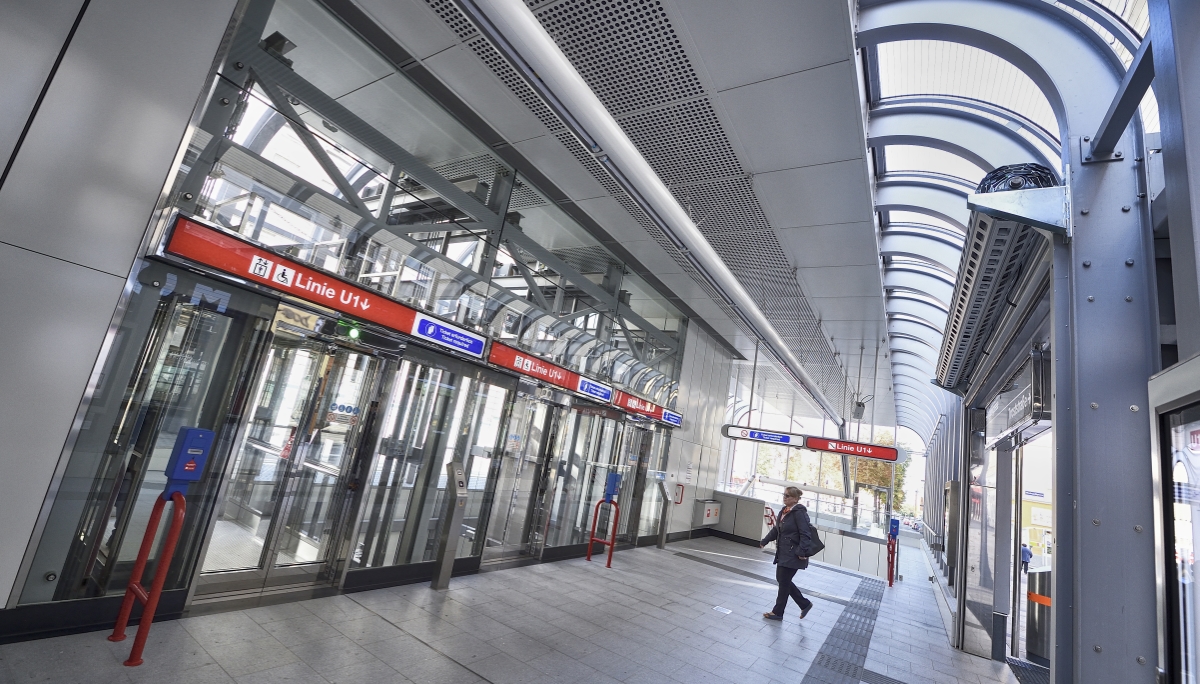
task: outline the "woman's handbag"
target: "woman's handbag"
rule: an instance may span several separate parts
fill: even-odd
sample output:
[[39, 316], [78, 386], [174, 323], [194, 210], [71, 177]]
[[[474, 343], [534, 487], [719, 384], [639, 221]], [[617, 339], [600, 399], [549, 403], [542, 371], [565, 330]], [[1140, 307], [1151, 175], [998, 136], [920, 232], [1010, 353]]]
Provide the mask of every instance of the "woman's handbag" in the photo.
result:
[[819, 537], [817, 528], [809, 522], [809, 542], [806, 546], [806, 557], [810, 558], [824, 551], [825, 545]]

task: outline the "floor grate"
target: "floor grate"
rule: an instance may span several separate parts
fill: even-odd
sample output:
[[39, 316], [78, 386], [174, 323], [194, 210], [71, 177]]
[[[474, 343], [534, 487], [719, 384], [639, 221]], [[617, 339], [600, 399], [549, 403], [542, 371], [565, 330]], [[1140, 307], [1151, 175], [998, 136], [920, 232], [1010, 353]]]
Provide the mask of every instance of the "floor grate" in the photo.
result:
[[1048, 668], [1027, 661], [1011, 658], [1007, 659], [1010, 668], [1018, 680], [1022, 684], [1050, 684], [1050, 672]]

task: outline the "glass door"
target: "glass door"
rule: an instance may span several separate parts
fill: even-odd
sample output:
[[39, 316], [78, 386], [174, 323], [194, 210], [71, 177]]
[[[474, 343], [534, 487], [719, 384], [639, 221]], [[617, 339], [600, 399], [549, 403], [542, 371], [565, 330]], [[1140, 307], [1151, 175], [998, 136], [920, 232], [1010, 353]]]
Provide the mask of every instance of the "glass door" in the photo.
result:
[[1200, 404], [1194, 404], [1162, 416], [1162, 464], [1167, 580], [1166, 587], [1167, 631], [1167, 652], [1171, 682], [1181, 684], [1197, 684], [1200, 680], [1200, 625], [1197, 617], [1200, 613], [1200, 574], [1196, 571], [1197, 521], [1200, 517], [1200, 424]]
[[[537, 529], [540, 533], [541, 557], [547, 559], [547, 549], [585, 544], [588, 539], [593, 511], [596, 503], [602, 498], [607, 474], [615, 469], [619, 471], [621, 467], [617, 462], [617, 450], [624, 413], [590, 404], [580, 403], [568, 410], [559, 422], [558, 430], [536, 516]], [[606, 527], [611, 508], [603, 507], [597, 529], [597, 536]]]
[[545, 455], [550, 451], [546, 447], [554, 407], [532, 395], [521, 392], [518, 397], [510, 419], [501, 458], [495, 460], [495, 498], [482, 552], [484, 561], [512, 557], [528, 553], [530, 514]]
[[629, 421], [624, 426], [619, 457], [616, 466], [622, 477], [618, 501], [622, 508], [618, 531], [618, 540], [635, 545], [639, 534], [649, 534], [653, 527], [643, 526], [643, 503], [647, 495], [646, 487], [649, 462], [654, 433], [650, 425]]
[[198, 594], [205, 594], [331, 580], [350, 501], [353, 466], [382, 358], [315, 339], [278, 334], [272, 344], [256, 392], [249, 421], [231, 467], [228, 487], [204, 559]]
[[358, 514], [346, 587], [395, 582], [419, 572], [403, 567], [432, 562], [437, 554], [446, 488], [446, 465], [452, 460], [462, 463], [468, 476], [468, 500], [461, 533], [457, 538], [456, 558], [480, 557], [493, 506], [496, 480], [503, 458], [495, 459], [515, 393], [515, 378], [418, 348], [409, 348], [400, 364], [383, 379], [377, 434], [373, 436], [373, 453], [364, 480], [364, 502]]

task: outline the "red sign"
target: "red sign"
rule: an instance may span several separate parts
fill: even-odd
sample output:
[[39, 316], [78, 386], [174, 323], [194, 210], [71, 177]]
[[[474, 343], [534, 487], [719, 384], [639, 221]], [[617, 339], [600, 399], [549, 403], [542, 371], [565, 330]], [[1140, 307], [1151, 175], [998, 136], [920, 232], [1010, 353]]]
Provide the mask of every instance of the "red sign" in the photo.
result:
[[619, 408], [658, 420], [663, 420], [662, 407], [648, 401], [622, 391], [616, 390], [614, 394], [613, 404]]
[[412, 332], [416, 316], [416, 311], [384, 297], [376, 292], [355, 286], [276, 254], [256, 247], [240, 239], [180, 216], [165, 251], [209, 266], [246, 280], [268, 286], [313, 303], [406, 333]]
[[579, 374], [498, 342], [493, 342], [488, 359], [490, 363], [530, 376], [538, 378], [556, 386], [573, 391], [578, 388]]
[[814, 450], [847, 454], [894, 462], [898, 460], [898, 450], [890, 447], [807, 436], [805, 440], [805, 447]]

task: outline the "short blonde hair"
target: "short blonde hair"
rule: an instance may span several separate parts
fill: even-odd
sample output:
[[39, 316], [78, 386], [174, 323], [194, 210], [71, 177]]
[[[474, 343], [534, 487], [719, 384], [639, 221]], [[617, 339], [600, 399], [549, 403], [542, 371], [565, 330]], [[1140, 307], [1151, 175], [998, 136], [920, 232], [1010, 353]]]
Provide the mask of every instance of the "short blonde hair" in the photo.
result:
[[800, 499], [803, 493], [799, 488], [793, 486], [785, 487], [784, 493], [786, 496], [798, 499]]

